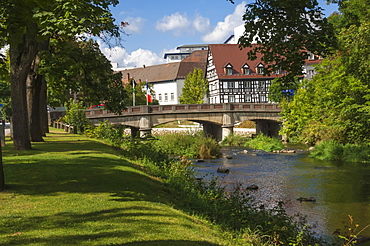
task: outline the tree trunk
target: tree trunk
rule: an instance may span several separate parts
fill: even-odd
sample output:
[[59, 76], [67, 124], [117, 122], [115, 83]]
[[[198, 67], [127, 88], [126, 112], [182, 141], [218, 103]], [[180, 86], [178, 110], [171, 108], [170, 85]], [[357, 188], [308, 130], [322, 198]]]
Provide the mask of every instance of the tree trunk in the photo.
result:
[[26, 83], [31, 65], [37, 53], [37, 48], [34, 35], [29, 28], [18, 44], [10, 44], [10, 71], [11, 93], [13, 116], [12, 114], [13, 131], [14, 149], [19, 150], [30, 150], [31, 146], [29, 129], [27, 108], [26, 87]]
[[2, 154], [2, 148], [0, 143], [0, 191], [3, 191], [5, 188], [5, 182], [4, 171], [3, 167]]
[[43, 136], [45, 137], [47, 132], [48, 134], [49, 132], [49, 124], [48, 120], [47, 103], [47, 86], [46, 82], [45, 77], [44, 77], [41, 88], [40, 97], [40, 108], [41, 126], [41, 131]]
[[27, 93], [28, 113], [30, 133], [31, 142], [41, 142], [45, 140], [43, 140], [44, 132], [43, 127], [42, 114], [45, 113], [42, 109], [44, 106], [46, 110], [46, 101], [42, 97], [42, 93], [43, 85], [45, 82], [45, 76], [39, 73], [39, 69], [42, 58], [42, 51], [46, 50], [48, 46], [48, 41], [43, 42], [39, 43], [37, 48], [38, 52], [32, 64], [27, 81]]

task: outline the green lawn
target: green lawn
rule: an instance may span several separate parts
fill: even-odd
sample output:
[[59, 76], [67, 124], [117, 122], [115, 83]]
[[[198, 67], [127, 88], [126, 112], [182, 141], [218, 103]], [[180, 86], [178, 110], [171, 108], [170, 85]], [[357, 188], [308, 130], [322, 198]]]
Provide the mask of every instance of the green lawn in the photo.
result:
[[7, 188], [5, 192], [0, 192], [0, 245], [230, 245], [231, 242], [224, 239], [220, 233], [206, 222], [175, 209], [170, 204], [173, 199], [162, 182], [146, 174], [139, 165], [121, 157], [116, 150], [101, 142], [78, 135], [71, 135], [54, 129], [45, 139], [44, 143], [33, 143], [33, 151], [13, 151], [11, 142], [7, 141], [7, 146], [3, 148], [3, 157], [5, 176]]

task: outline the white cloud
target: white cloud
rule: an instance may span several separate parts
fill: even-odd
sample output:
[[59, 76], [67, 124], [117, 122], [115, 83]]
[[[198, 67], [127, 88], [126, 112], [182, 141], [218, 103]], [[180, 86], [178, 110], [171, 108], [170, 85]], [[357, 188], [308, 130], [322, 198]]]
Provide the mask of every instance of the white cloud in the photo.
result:
[[209, 18], [204, 17], [197, 15], [193, 22], [193, 27], [194, 25], [195, 30], [201, 33], [204, 33], [208, 31], [210, 27], [210, 22]]
[[181, 34], [184, 30], [188, 30], [188, 28], [191, 24], [186, 15], [181, 15], [178, 11], [170, 16], [165, 16], [160, 20], [157, 22], [156, 29], [163, 32], [169, 31], [173, 31], [175, 36], [180, 36]]
[[245, 11], [245, 8], [246, 2], [243, 1], [243, 2], [236, 6], [234, 12], [231, 14], [225, 17], [224, 21], [220, 22], [219, 21], [213, 31], [202, 37], [202, 40], [206, 43], [218, 43], [223, 41], [227, 39], [233, 32], [234, 28], [243, 24], [243, 22], [242, 17]]
[[144, 65], [148, 66], [153, 65], [160, 64], [165, 62], [163, 58], [159, 56], [155, 53], [149, 50], [139, 49], [129, 53], [123, 48], [119, 47], [109, 48], [105, 46], [100, 42], [100, 48], [102, 52], [110, 61], [114, 63], [118, 63], [119, 67], [140, 67]]
[[128, 22], [128, 24], [125, 28], [125, 31], [128, 33], [140, 33], [144, 25], [144, 23], [146, 20], [140, 17], [135, 17], [137, 18], [131, 17], [129, 17], [125, 19], [125, 22]]

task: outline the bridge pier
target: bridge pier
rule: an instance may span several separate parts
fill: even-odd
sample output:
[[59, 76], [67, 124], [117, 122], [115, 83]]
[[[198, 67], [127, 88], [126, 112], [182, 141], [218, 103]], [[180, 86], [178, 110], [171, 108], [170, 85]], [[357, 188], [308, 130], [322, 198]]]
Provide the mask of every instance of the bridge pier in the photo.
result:
[[222, 139], [222, 131], [221, 126], [208, 122], [202, 122], [204, 135], [207, 136], [211, 136], [217, 140], [217, 141], [221, 141]]
[[141, 117], [139, 121], [139, 126], [140, 136], [141, 138], [150, 136], [151, 135], [152, 125], [151, 117], [149, 115], [145, 115]]
[[230, 125], [232, 124], [228, 125], [223, 125], [222, 128], [222, 139], [220, 140], [223, 140], [230, 135], [233, 134], [234, 130], [233, 132], [234, 128], [234, 125]]

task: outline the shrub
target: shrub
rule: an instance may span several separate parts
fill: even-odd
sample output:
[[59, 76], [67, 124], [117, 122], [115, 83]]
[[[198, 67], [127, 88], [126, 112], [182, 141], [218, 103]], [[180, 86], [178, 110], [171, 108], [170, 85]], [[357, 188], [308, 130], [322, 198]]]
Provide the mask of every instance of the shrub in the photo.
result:
[[244, 146], [244, 145], [250, 138], [244, 136], [231, 134], [225, 138], [221, 143], [222, 146]]
[[275, 138], [271, 138], [263, 134], [258, 134], [255, 138], [251, 139], [244, 144], [244, 146], [250, 148], [263, 150], [268, 152], [277, 151], [284, 149], [285, 149], [285, 147], [283, 143], [279, 139]]
[[90, 125], [89, 121], [86, 117], [85, 113], [85, 109], [82, 102], [69, 101], [66, 105], [67, 110], [65, 115], [64, 118], [65, 123], [73, 126], [77, 129], [77, 133], [83, 133], [84, 129], [88, 126]]
[[182, 155], [193, 158], [212, 158], [218, 156], [220, 152], [220, 147], [215, 139], [213, 139], [210, 137], [204, 137], [202, 132], [191, 134], [193, 133], [184, 133], [176, 133], [166, 134], [158, 137], [158, 141], [154, 143], [157, 148], [164, 152], [168, 154], [175, 155]]
[[321, 142], [317, 145], [315, 147], [310, 153], [310, 157], [316, 158], [322, 160], [342, 160], [343, 150], [343, 145], [338, 143], [334, 140], [329, 140], [331, 141], [325, 141]]
[[310, 157], [316, 158], [322, 160], [334, 160], [338, 161], [357, 162], [369, 162], [370, 148], [369, 144], [363, 144], [359, 145], [355, 144], [347, 144], [343, 145], [334, 140], [326, 141], [321, 142], [317, 145], [314, 148], [310, 153]]

